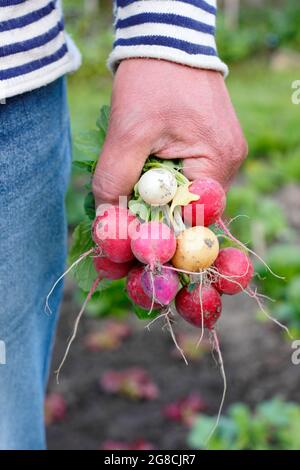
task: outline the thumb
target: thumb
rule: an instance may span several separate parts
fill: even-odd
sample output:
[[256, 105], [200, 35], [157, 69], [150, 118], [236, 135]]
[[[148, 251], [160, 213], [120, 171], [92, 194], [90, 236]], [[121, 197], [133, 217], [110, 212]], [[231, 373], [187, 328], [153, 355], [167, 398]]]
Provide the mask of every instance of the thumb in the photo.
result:
[[135, 184], [139, 178], [145, 161], [148, 155], [147, 151], [140, 145], [132, 142], [120, 143], [119, 139], [113, 138], [107, 135], [93, 178], [93, 191], [97, 205], [105, 203], [117, 204], [119, 200], [119, 196], [128, 196], [132, 191]]
[[216, 158], [200, 157], [194, 158], [185, 158], [183, 162], [183, 171], [185, 176], [191, 181], [201, 177], [208, 177], [214, 179], [220, 183], [223, 187], [226, 192], [229, 188], [233, 177], [234, 169], [233, 167], [231, 172], [227, 167], [226, 162]]

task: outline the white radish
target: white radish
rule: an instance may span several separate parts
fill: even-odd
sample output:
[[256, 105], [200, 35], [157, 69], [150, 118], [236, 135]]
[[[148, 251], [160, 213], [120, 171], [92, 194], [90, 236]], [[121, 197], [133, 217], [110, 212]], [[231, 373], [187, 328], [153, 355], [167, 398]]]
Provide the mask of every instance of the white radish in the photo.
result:
[[145, 202], [151, 205], [155, 206], [159, 206], [167, 204], [174, 198], [177, 188], [177, 182], [174, 174], [172, 174], [169, 170], [161, 168], [155, 168], [149, 170], [143, 174], [138, 183], [138, 190], [141, 197]]

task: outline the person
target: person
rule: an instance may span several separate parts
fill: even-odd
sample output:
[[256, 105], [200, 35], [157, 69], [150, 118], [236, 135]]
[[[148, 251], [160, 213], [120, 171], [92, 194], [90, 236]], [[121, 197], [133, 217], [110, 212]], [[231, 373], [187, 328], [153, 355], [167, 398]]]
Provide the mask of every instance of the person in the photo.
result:
[[[69, 179], [71, 152], [69, 117], [66, 96], [65, 75], [80, 66], [80, 54], [64, 30], [61, 8], [58, 1], [38, 0], [0, 0], [0, 202], [0, 336], [2, 356], [0, 360], [0, 449], [45, 449], [43, 402], [62, 291], [61, 285], [52, 297], [52, 315], [44, 312], [45, 298], [53, 283], [64, 269], [66, 253], [66, 225], [64, 198]], [[116, 0], [115, 5], [115, 42], [107, 63], [114, 73], [111, 114], [108, 133], [93, 180], [93, 189], [97, 204], [104, 202], [116, 203], [119, 195], [129, 194], [138, 178], [145, 159], [151, 153], [163, 158], [184, 158], [184, 172], [191, 180], [202, 174], [217, 179], [227, 191], [247, 151], [247, 146], [224, 81], [228, 69], [218, 56], [215, 41], [216, 0]]]

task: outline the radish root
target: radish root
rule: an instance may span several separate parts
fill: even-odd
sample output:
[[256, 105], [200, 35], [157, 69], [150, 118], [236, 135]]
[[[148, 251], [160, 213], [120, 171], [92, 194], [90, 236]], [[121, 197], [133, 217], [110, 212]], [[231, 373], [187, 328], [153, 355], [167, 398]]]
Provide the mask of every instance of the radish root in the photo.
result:
[[283, 279], [285, 278], [273, 272], [269, 265], [255, 252], [248, 247], [243, 243], [231, 234], [230, 230], [228, 229], [226, 225], [223, 221], [222, 219], [218, 219], [218, 224], [225, 233], [231, 240], [245, 249], [250, 253], [256, 257], [267, 269], [273, 276], [279, 279]]
[[81, 255], [64, 273], [59, 277], [53, 285], [46, 298], [45, 308], [45, 312], [47, 312], [48, 311], [52, 315], [52, 311], [49, 305], [49, 299], [51, 296], [56, 287], [63, 278], [76, 266], [84, 259], [89, 255], [94, 252], [94, 247]]
[[68, 342], [63, 358], [57, 370], [55, 371], [57, 383], [59, 383], [59, 375], [62, 368], [66, 360], [71, 346], [73, 342], [76, 337], [80, 320], [83, 314], [88, 303], [102, 278], [100, 275], [99, 277], [97, 277], [92, 286], [83, 304], [79, 313], [76, 318], [74, 325], [72, 336]]
[[170, 313], [172, 313], [170, 309], [167, 309], [167, 310], [163, 312], [146, 325], [146, 327], [150, 332], [150, 326], [159, 319], [161, 318], [165, 318], [166, 322], [167, 323], [163, 326], [163, 330], [166, 326], [168, 329], [170, 334], [176, 348], [178, 350], [182, 357], [186, 365], [188, 365], [188, 362], [185, 355], [183, 350], [179, 345], [177, 341], [176, 336], [173, 329], [172, 324], [170, 317]]
[[223, 378], [223, 391], [221, 400], [218, 412], [216, 421], [207, 438], [205, 442], [205, 446], [207, 446], [212, 436], [217, 428], [219, 424], [220, 419], [224, 403], [227, 389], [227, 382], [224, 365], [223, 359], [221, 351], [217, 333], [214, 327], [211, 331], [213, 342], [213, 347], [216, 351], [218, 355], [219, 364], [222, 380]]
[[250, 288], [247, 289], [249, 296], [253, 298], [256, 300], [256, 301], [260, 309], [264, 314], [265, 316], [276, 324], [286, 332], [290, 338], [291, 339], [293, 340], [294, 338], [291, 333], [289, 329], [286, 325], [283, 324], [275, 318], [270, 315], [264, 307], [261, 300], [260, 301], [259, 294], [258, 295], [256, 291], [254, 291]]
[[152, 270], [150, 270], [150, 276], [152, 292], [152, 298], [150, 310], [149, 309], [148, 315], [150, 316], [153, 310], [155, 302], [155, 290], [154, 279]]
[[180, 353], [186, 365], [188, 365], [188, 362], [185, 355], [183, 350], [179, 345], [176, 338], [169, 315], [170, 311], [168, 310], [165, 315], [166, 321], [167, 321], [168, 329], [173, 340], [175, 346], [178, 350]]
[[200, 345], [202, 341], [204, 334], [204, 318], [203, 303], [202, 296], [203, 280], [203, 276], [201, 272], [200, 274], [199, 295], [200, 306], [201, 322], [201, 334], [196, 347], [198, 348]]

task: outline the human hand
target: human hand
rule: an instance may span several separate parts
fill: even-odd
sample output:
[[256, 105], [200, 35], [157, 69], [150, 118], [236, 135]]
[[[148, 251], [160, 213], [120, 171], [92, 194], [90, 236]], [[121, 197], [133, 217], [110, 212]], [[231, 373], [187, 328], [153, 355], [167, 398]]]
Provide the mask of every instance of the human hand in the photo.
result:
[[146, 159], [151, 154], [164, 159], [177, 158], [184, 159], [184, 173], [190, 181], [202, 176], [211, 177], [219, 181], [227, 191], [247, 152], [247, 146], [222, 76], [219, 72], [194, 68], [162, 60], [141, 58], [123, 60], [119, 66], [114, 79], [109, 127], [106, 138], [93, 180], [93, 190], [97, 206], [101, 203], [117, 203], [119, 195], [129, 195], [139, 178]]

